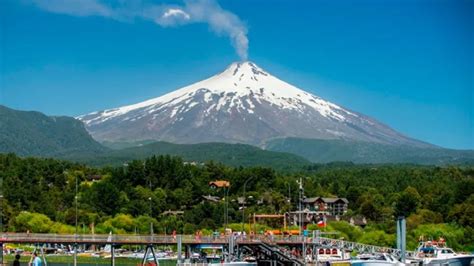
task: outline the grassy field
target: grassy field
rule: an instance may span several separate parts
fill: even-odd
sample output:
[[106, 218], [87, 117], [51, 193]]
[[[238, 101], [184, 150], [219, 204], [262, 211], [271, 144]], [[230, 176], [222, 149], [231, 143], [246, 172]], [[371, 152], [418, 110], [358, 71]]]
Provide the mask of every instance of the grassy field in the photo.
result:
[[[46, 255], [45, 257], [48, 265], [59, 265], [64, 266], [69, 265], [73, 265], [73, 255]], [[90, 257], [78, 256], [77, 259], [77, 263], [80, 265], [111, 265], [111, 258]], [[141, 263], [140, 259], [116, 258], [114, 263], [117, 265], [125, 265], [136, 266]], [[176, 265], [176, 260], [160, 260], [159, 263], [160, 266], [167, 266]], [[14, 255], [9, 254], [4, 256], [4, 261], [6, 265], [11, 265], [14, 259]], [[27, 265], [30, 260], [30, 256], [21, 256], [20, 261], [21, 265]]]

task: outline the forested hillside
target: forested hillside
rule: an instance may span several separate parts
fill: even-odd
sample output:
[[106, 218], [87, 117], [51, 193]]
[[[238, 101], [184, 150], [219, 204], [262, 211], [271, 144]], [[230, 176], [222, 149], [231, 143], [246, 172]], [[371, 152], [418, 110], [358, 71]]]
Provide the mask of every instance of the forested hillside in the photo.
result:
[[[212, 163], [197, 166], [183, 163], [179, 157], [161, 156], [129, 162], [126, 166], [103, 168], [90, 168], [79, 164], [50, 159], [21, 158], [11, 155], [0, 155], [0, 174], [3, 181], [3, 222], [8, 231], [48, 232], [65, 233], [74, 231], [75, 212], [74, 203], [76, 179], [78, 186], [78, 212], [80, 231], [90, 232], [93, 224], [96, 233], [123, 233], [136, 231], [145, 234], [149, 232], [149, 222], [153, 222], [155, 232], [193, 233], [196, 229], [222, 230], [224, 219], [224, 201], [210, 202], [204, 200], [203, 195], [223, 196], [225, 191], [208, 188], [208, 182], [215, 180], [229, 180], [231, 184], [229, 194], [231, 226], [238, 228], [242, 217], [236, 198], [243, 195], [243, 185], [247, 179], [247, 196], [252, 196], [245, 213], [283, 213], [296, 208], [298, 187], [296, 181], [300, 177], [304, 178], [304, 192], [307, 197], [324, 196], [346, 197], [349, 201], [349, 215], [361, 214], [370, 222], [365, 229], [352, 226], [345, 222], [331, 222], [327, 230], [336, 230], [347, 239], [382, 245], [395, 245], [395, 217], [404, 214], [407, 218], [409, 248], [413, 248], [420, 235], [435, 237], [444, 236], [455, 249], [472, 250], [474, 241], [474, 167], [437, 167], [402, 165], [361, 165], [343, 164], [315, 165], [291, 174], [278, 172], [269, 168], [234, 168]], [[167, 216], [161, 214], [167, 210], [183, 210], [183, 216]], [[262, 223], [259, 228], [282, 227], [277, 223]]]
[[254, 146], [243, 144], [215, 143], [181, 144], [175, 144], [167, 142], [155, 142], [133, 147], [125, 148], [117, 150], [112, 150], [105, 153], [98, 153], [91, 156], [71, 156], [73, 160], [93, 166], [102, 166], [109, 165], [118, 166], [135, 159], [144, 159], [153, 155], [166, 155], [179, 156], [185, 161], [199, 164], [208, 161], [213, 161], [236, 167], [241, 166], [247, 167], [252, 166], [262, 166], [280, 169], [300, 169], [304, 166], [311, 165], [309, 161], [299, 156], [290, 153], [270, 151], [263, 150]]
[[358, 163], [407, 163], [431, 165], [447, 165], [451, 164], [464, 165], [474, 165], [474, 150], [459, 150], [447, 149], [433, 146], [429, 147], [422, 147], [403, 145], [391, 145], [376, 143], [337, 139], [313, 139], [291, 138], [286, 138], [282, 139], [275, 139], [268, 141], [265, 145], [265, 149], [273, 151], [286, 152], [298, 155], [314, 163], [326, 163], [340, 161]]
[[61, 116], [47, 116], [39, 112], [31, 111], [19, 111], [0, 105], [0, 153], [4, 153], [13, 152], [22, 156], [46, 156], [53, 157], [67, 156], [71, 154], [79, 155], [83, 156], [105, 151], [107, 149], [94, 140], [86, 130], [82, 122], [71, 117]]

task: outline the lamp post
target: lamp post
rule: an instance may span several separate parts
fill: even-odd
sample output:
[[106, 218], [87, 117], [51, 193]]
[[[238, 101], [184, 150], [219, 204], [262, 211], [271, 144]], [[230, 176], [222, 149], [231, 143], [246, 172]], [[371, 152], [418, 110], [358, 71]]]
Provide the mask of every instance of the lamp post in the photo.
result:
[[78, 182], [77, 173], [75, 176], [75, 234], [74, 253], [74, 260], [73, 265], [76, 266], [77, 266], [77, 243], [78, 225], [78, 186]]
[[[152, 218], [152, 198], [150, 197], [148, 198], [149, 202], [150, 216], [150, 218]], [[150, 224], [150, 236], [154, 235], [153, 234], [153, 223], [151, 219]]]
[[[149, 202], [150, 214], [150, 218], [152, 218], [153, 213], [152, 208], [152, 197], [150, 197], [148, 198]], [[154, 235], [153, 228], [153, 223], [151, 219], [150, 225], [150, 235], [152, 240], [153, 238], [153, 233]], [[152, 177], [150, 174], [149, 179], [149, 189], [152, 194]], [[145, 166], [145, 161], [143, 164], [144, 168]], [[165, 233], [166, 235], [166, 232]]]
[[300, 231], [302, 242], [302, 251], [304, 264], [306, 265], [306, 250], [307, 252], [306, 245], [306, 237], [304, 233], [304, 229], [303, 212], [303, 202], [305, 198], [304, 193], [303, 179], [301, 178], [300, 177], [299, 184], [299, 208], [298, 206], [299, 212]]
[[242, 229], [241, 234], [243, 234], [244, 230], [245, 215], [245, 211], [246, 193], [246, 186], [248, 182], [252, 179], [253, 179], [253, 176], [249, 178], [244, 182], [243, 190], [243, 194], [242, 209]]
[[0, 192], [0, 234], [4, 233], [3, 232], [3, 192]]
[[224, 187], [225, 205], [225, 214], [224, 221], [225, 225], [224, 232], [227, 228], [228, 222], [228, 201], [229, 187], [227, 186], [228, 187]]
[[75, 179], [75, 234], [77, 238], [78, 230], [78, 194], [78, 179], [76, 174]]
[[[0, 234], [3, 234], [3, 177], [1, 177], [0, 180]], [[3, 255], [3, 254], [4, 253], [0, 254]]]
[[290, 182], [287, 182], [288, 188], [288, 203], [291, 203], [291, 186]]
[[[3, 238], [3, 177], [0, 177], [0, 237]], [[0, 243], [0, 262], [3, 266], [4, 263], [3, 254], [3, 243]]]

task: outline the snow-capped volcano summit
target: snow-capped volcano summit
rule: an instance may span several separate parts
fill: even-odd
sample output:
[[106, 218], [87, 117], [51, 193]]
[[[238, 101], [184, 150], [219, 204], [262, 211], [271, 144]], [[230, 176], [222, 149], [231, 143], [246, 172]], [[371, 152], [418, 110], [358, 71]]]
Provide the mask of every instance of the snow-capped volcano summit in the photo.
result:
[[255, 144], [260, 145], [271, 138], [296, 137], [318, 139], [346, 139], [391, 144], [405, 144], [423, 146], [427, 144], [406, 137], [368, 117], [345, 109], [300, 89], [275, 77], [251, 62], [237, 62], [232, 64], [219, 74], [156, 98], [132, 105], [92, 113], [78, 117], [85, 125], [94, 138], [101, 141], [129, 141], [155, 139], [178, 143], [225, 142]]

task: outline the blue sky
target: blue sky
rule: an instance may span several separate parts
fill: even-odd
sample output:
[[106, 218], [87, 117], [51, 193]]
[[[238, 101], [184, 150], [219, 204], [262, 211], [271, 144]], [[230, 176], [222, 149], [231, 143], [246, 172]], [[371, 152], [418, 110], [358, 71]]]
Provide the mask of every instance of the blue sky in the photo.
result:
[[[445, 147], [474, 150], [474, 1], [368, 0], [359, 1], [325, 0], [290, 1], [242, 0], [234, 1], [222, 0], [217, 3], [227, 12], [235, 15], [237, 26], [247, 31], [249, 59], [276, 76], [314, 94], [345, 107], [373, 117], [409, 136]], [[212, 22], [174, 23], [167, 25], [141, 17], [126, 17], [114, 18], [102, 13], [91, 15], [70, 15], [75, 11], [54, 12], [37, 3], [43, 0], [0, 1], [1, 32], [0, 37], [0, 104], [23, 110], [37, 110], [50, 115], [78, 115], [90, 112], [134, 103], [160, 95], [219, 72], [232, 62], [239, 60], [234, 39], [228, 37], [228, 29], [216, 29]], [[183, 1], [158, 1], [144, 0], [147, 4], [184, 6]], [[83, 0], [92, 3], [99, 0]]]

